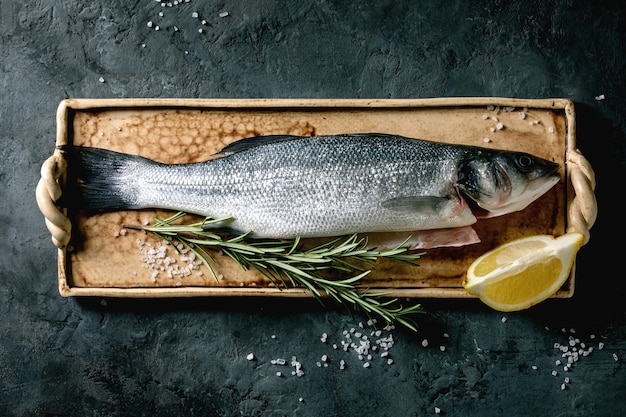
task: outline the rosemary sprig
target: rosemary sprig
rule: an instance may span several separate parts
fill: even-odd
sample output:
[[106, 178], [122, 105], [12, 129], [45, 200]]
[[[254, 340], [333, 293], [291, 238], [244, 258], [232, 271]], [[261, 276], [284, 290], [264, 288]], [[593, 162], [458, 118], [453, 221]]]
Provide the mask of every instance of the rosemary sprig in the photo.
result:
[[[392, 249], [378, 251], [367, 247], [367, 239], [354, 235], [335, 239], [310, 249], [304, 249], [300, 238], [289, 240], [261, 240], [249, 239], [250, 232], [231, 237], [212, 232], [212, 226], [233, 219], [227, 218], [215, 219], [206, 217], [203, 221], [190, 224], [174, 224], [188, 214], [179, 212], [166, 219], [154, 218], [155, 223], [151, 226], [131, 226], [148, 231], [161, 238], [170, 242], [177, 241], [197, 256], [211, 273], [217, 283], [218, 277], [211, 264], [214, 260], [210, 253], [210, 249], [219, 250], [232, 259], [244, 270], [252, 269], [259, 272], [278, 288], [303, 287], [320, 301], [325, 295], [340, 303], [362, 311], [368, 316], [378, 315], [388, 323], [399, 323], [416, 332], [416, 324], [407, 316], [423, 312], [419, 304], [406, 307], [400, 304], [397, 298], [389, 298], [389, 293], [360, 288], [358, 284], [370, 273], [377, 259], [387, 259], [413, 265], [424, 253], [409, 253], [405, 242]], [[332, 271], [356, 275], [343, 279], [329, 279], [325, 273]]]

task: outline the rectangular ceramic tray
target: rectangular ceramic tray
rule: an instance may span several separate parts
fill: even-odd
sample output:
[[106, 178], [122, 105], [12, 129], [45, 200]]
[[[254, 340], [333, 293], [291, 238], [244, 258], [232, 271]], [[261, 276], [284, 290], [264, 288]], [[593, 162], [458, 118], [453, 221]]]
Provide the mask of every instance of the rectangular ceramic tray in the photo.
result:
[[[469, 297], [462, 287], [466, 269], [475, 258], [498, 245], [519, 237], [536, 234], [562, 235], [568, 228], [568, 208], [575, 194], [568, 179], [568, 150], [573, 149], [575, 138], [573, 102], [564, 99], [442, 98], [407, 100], [278, 99], [219, 100], [201, 99], [72, 99], [61, 102], [57, 115], [57, 145], [93, 146], [140, 155], [167, 163], [184, 163], [204, 160], [227, 144], [246, 137], [273, 134], [317, 135], [364, 132], [390, 133], [431, 140], [529, 152], [561, 164], [561, 182], [524, 211], [478, 222], [475, 227], [482, 243], [458, 248], [428, 249], [416, 268], [380, 260], [363, 284], [370, 288], [388, 291], [396, 297], [453, 298]], [[68, 246], [59, 245], [58, 279], [60, 293], [64, 296], [161, 297], [214, 296], [276, 296], [299, 297], [309, 296], [308, 291], [298, 288], [282, 290], [272, 287], [266, 279], [253, 271], [244, 271], [224, 256], [217, 256], [218, 284], [203, 265], [186, 275], [168, 276], [167, 271], [158, 271], [146, 263], [141, 251], [161, 243], [152, 236], [131, 230], [120, 236], [124, 224], [139, 224], [157, 215], [163, 218], [172, 213], [158, 211], [132, 211], [83, 216], [78, 209], [78, 215], [70, 217], [72, 238]], [[574, 291], [574, 270], [556, 297], [571, 297]], [[167, 256], [179, 256], [170, 247]]]

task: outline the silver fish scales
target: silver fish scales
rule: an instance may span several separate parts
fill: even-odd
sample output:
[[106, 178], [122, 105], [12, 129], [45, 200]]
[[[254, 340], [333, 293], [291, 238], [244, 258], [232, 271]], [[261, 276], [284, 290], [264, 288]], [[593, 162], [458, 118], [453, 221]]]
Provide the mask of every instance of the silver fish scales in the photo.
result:
[[524, 153], [434, 142], [393, 135], [371, 133], [306, 137], [274, 136], [248, 138], [229, 145], [209, 161], [190, 164], [162, 164], [141, 157], [92, 148], [71, 148], [68, 152], [79, 186], [81, 205], [93, 210], [117, 210], [155, 208], [178, 210], [215, 218], [232, 217], [231, 221], [222, 225], [241, 231], [253, 231], [253, 236], [278, 238], [335, 236], [355, 233], [413, 231], [458, 228], [476, 223], [477, 216], [492, 217], [523, 209], [559, 182], [558, 164]]

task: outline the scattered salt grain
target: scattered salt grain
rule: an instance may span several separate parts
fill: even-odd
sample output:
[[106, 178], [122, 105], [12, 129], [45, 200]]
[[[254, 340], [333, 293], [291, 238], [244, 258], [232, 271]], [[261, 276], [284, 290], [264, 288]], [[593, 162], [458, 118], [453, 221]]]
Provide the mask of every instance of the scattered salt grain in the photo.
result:
[[504, 129], [504, 125], [502, 123], [498, 123], [496, 127], [497, 130], [501, 130]]
[[441, 413], [441, 409], [439, 407], [435, 407], [434, 410], [435, 414], [439, 414]]
[[226, 17], [230, 14], [228, 13], [230, 12], [224, 11], [220, 13], [219, 12], [219, 17], [222, 18]]
[[99, 77], [99, 81], [100, 83], [104, 83], [105, 81], [106, 80], [102, 77]]
[[616, 353], [612, 353], [614, 354], [612, 355], [614, 360], [617, 362], [619, 359], [618, 355]]
[[249, 361], [251, 361], [255, 359], [255, 357], [253, 353], [249, 353], [246, 358]]
[[291, 365], [295, 369], [292, 371], [292, 375], [299, 377], [303, 376], [304, 375], [304, 371], [302, 369], [302, 364], [298, 361], [297, 360], [296, 356], [292, 356]]
[[502, 323], [506, 323], [507, 319], [507, 317], [502, 317], [501, 320]]
[[199, 16], [200, 15], [196, 12], [192, 12], [192, 17], [194, 18], [198, 18]]
[[428, 340], [426, 339], [424, 339], [421, 344], [422, 344], [423, 347], [427, 347], [428, 345]]
[[601, 101], [605, 99], [605, 95], [603, 94], [601, 94], [595, 97], [595, 98], [597, 101]]
[[483, 142], [487, 143], [491, 143], [493, 141], [489, 138], [485, 138], [484, 137]]
[[538, 367], [535, 365], [534, 364], [531, 368], [531, 369], [536, 370], [538, 370]]
[[147, 23], [147, 27], [151, 28], [153, 27], [153, 23], [152, 21], [148, 21]]
[[442, 345], [442, 346], [439, 347], [440, 351], [443, 352], [446, 350], [446, 347]]
[[282, 375], [282, 372], [278, 371], [277, 373], [276, 371], [276, 376], [278, 377], [282, 377], [283, 373]]

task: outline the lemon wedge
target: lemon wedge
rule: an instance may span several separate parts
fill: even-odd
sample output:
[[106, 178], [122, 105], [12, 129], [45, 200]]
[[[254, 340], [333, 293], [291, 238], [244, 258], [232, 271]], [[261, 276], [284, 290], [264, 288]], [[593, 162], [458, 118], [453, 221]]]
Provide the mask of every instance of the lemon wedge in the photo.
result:
[[567, 279], [574, 264], [576, 255], [583, 243], [583, 234], [572, 232], [556, 238], [550, 235], [535, 235], [518, 239], [504, 244], [482, 255], [470, 265], [463, 285], [467, 292], [478, 297], [486, 304], [496, 310], [506, 312], [526, 309], [554, 295]]

